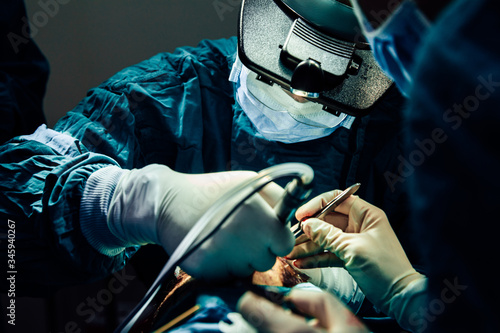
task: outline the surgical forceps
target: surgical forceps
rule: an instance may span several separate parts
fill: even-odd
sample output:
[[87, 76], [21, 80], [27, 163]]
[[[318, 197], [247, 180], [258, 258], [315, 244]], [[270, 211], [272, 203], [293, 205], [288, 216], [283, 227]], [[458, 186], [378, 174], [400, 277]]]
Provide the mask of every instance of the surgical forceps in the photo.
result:
[[337, 207], [344, 201], [358, 190], [361, 184], [357, 183], [352, 185], [330, 201], [320, 210], [312, 216], [309, 216], [303, 219], [291, 227], [290, 229], [296, 238], [303, 234], [302, 225], [302, 221], [309, 218], [314, 218], [323, 219], [326, 215], [332, 211]]

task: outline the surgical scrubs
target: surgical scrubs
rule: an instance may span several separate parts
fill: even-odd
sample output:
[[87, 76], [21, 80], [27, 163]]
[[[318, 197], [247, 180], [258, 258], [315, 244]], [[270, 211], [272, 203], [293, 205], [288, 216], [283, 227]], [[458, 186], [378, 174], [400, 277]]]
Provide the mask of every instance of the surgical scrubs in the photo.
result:
[[411, 94], [411, 103], [408, 111], [409, 131], [411, 138], [408, 151], [423, 158], [419, 164], [414, 164], [414, 173], [408, 179], [411, 184], [411, 196], [415, 214], [412, 222], [414, 233], [421, 243], [419, 247], [427, 270], [429, 285], [429, 298], [427, 303], [422, 305], [421, 312], [414, 320], [415, 331], [448, 332], [500, 332], [498, 277], [496, 267], [498, 248], [498, 210], [500, 199], [500, 154], [498, 137], [500, 121], [500, 12], [497, 1], [483, 0], [470, 1], [460, 0], [454, 2], [437, 20], [419, 54], [415, 72], [415, 84]]
[[[406, 182], [396, 183], [387, 175], [396, 173], [403, 147], [401, 122], [403, 99], [393, 86], [377, 104], [370, 115], [356, 120], [350, 130], [341, 127], [328, 137], [294, 144], [267, 141], [258, 133], [235, 100], [235, 87], [228, 79], [236, 52], [236, 39], [205, 40], [195, 47], [182, 47], [171, 53], [163, 53], [123, 70], [90, 91], [84, 99], [54, 126], [53, 130], [41, 127], [32, 135], [15, 138], [0, 147], [0, 213], [3, 233], [7, 219], [15, 220], [18, 276], [18, 291], [27, 294], [38, 294], [43, 291], [53, 291], [55, 287], [99, 279], [123, 267], [137, 248], [128, 248], [112, 255], [103, 255], [89, 245], [80, 228], [81, 216], [103, 213], [82, 201], [82, 192], [91, 173], [110, 165], [117, 165], [125, 169], [139, 168], [152, 163], [162, 163], [180, 172], [193, 173], [248, 169], [256, 171], [275, 164], [287, 162], [301, 162], [309, 164], [315, 170], [315, 186], [313, 195], [361, 182], [360, 196], [385, 209], [396, 230], [401, 232], [408, 213]], [[113, 194], [111, 186], [97, 193], [106, 201]], [[3, 242], [1, 251], [7, 250]], [[281, 186], [289, 180], [283, 179]]]

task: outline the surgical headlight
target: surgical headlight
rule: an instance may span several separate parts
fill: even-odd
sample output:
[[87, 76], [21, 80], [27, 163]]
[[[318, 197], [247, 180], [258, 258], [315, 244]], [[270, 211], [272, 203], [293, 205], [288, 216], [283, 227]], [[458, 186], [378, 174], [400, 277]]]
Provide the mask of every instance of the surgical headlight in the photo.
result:
[[290, 90], [293, 94], [308, 98], [318, 98], [324, 87], [325, 81], [324, 73], [320, 63], [310, 58], [301, 62], [296, 66], [291, 79]]
[[238, 33], [238, 56], [245, 66], [259, 75], [259, 79], [270, 84], [277, 84], [296, 95], [305, 97], [324, 106], [324, 110], [337, 115], [341, 112], [355, 116], [362, 116], [368, 114], [375, 103], [393, 83], [380, 69], [372, 55], [370, 48], [363, 36], [352, 8], [345, 1], [325, 0], [244, 0], [241, 9]]

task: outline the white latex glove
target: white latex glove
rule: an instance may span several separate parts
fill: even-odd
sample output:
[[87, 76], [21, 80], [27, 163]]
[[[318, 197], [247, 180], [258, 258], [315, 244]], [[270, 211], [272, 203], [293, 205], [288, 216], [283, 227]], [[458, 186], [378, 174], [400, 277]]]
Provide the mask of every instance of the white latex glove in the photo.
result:
[[[300, 268], [306, 268], [336, 266], [343, 266], [353, 277], [369, 300], [382, 311], [396, 319], [403, 328], [410, 328], [411, 316], [416, 313], [425, 298], [426, 278], [413, 268], [397, 238], [384, 212], [356, 196], [352, 196], [337, 207], [336, 211], [326, 216], [324, 221], [313, 218], [305, 220], [302, 225], [305, 234], [298, 238], [294, 249], [287, 257], [291, 259], [298, 259], [293, 263]], [[330, 200], [342, 192], [337, 190], [325, 193], [313, 199], [298, 209], [296, 216], [299, 220], [311, 215], [320, 209]]]
[[329, 293], [296, 289], [292, 289], [288, 296], [286, 296], [287, 301], [291, 302], [299, 312], [314, 319], [308, 321], [303, 317], [285, 310], [281, 307], [251, 292], [246, 292], [240, 299], [237, 305], [237, 309], [248, 322], [252, 325], [260, 332], [285, 332], [289, 333], [298, 332], [302, 333], [315, 332], [363, 333], [368, 331], [355, 315], [351, 312], [337, 299]]
[[359, 311], [364, 300], [365, 296], [353, 278], [345, 269], [338, 267], [326, 267], [307, 269], [301, 269], [294, 267], [309, 277], [308, 282], [334, 295], [340, 300], [355, 314]]
[[[218, 198], [229, 190], [252, 177], [256, 173], [236, 171], [194, 175], [178, 173], [163, 165], [150, 165], [143, 168], [130, 170], [121, 177], [111, 200], [108, 217], [108, 227], [115, 236], [130, 243], [139, 245], [151, 243], [162, 245], [170, 256], [184, 237], [203, 214]], [[263, 271], [270, 269], [274, 265], [276, 256], [282, 256], [290, 252], [293, 247], [293, 235], [276, 217], [269, 203], [273, 204], [284, 191], [278, 184], [271, 183], [261, 191], [262, 195], [256, 194], [245, 202], [225, 223], [216, 233], [186, 259], [181, 266], [187, 273], [197, 278], [216, 279], [234, 276], [248, 276], [256, 270]]]

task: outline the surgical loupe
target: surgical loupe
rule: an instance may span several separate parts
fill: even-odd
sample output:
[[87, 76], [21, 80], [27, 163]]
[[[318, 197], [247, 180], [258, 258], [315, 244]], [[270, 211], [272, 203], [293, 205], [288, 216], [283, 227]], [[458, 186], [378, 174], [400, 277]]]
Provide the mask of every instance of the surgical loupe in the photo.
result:
[[348, 1], [328, 0], [244, 0], [242, 4], [238, 29], [238, 57], [247, 68], [258, 74], [258, 79], [270, 85], [276, 84], [288, 91], [323, 105], [324, 110], [336, 115], [344, 113], [354, 116], [368, 115], [376, 103], [392, 84], [391, 80], [387, 77], [376, 63], [369, 45], [364, 37], [353, 10]]
[[275, 206], [274, 210], [279, 220], [285, 224], [294, 222], [295, 210], [307, 199], [311, 192], [314, 175], [312, 168], [305, 164], [299, 163], [285, 163], [264, 169], [251, 179], [245, 182], [228, 192], [213, 204], [197, 222], [184, 238], [170, 257], [160, 273], [143, 298], [121, 325], [114, 332], [133, 332], [141, 317], [145, 313], [151, 302], [163, 285], [167, 278], [173, 274], [177, 266], [202, 244], [206, 240], [216, 232], [232, 213], [236, 211], [242, 203], [268, 184], [279, 178], [288, 177], [292, 178], [285, 188], [283, 196]]

